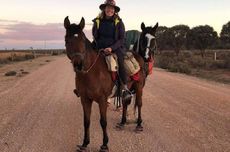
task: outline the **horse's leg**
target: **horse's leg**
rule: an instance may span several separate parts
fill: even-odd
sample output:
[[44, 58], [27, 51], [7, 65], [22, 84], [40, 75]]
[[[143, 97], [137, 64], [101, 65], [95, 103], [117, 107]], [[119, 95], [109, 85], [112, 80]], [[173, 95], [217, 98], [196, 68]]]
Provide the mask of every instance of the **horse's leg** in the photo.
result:
[[75, 78], [75, 89], [72, 91], [77, 95], [75, 96], [80, 97], [79, 90], [79, 83], [78, 85], [79, 81], [76, 73]]
[[122, 111], [123, 109], [122, 114], [122, 118], [120, 123], [118, 123], [116, 127], [120, 129], [123, 129], [126, 122], [127, 122], [127, 117], [126, 119], [127, 115], [127, 111], [128, 103], [132, 102], [131, 101], [131, 99], [124, 101], [123, 99], [122, 102], [122, 108], [123, 106]]
[[79, 147], [79, 150], [78, 151], [82, 152], [86, 151], [86, 148], [87, 146], [90, 142], [90, 134], [89, 130], [90, 124], [90, 118], [92, 105], [92, 101], [90, 100], [85, 99], [81, 99], [82, 107], [83, 105], [84, 119], [84, 137], [83, 144], [81, 146], [77, 146]]
[[138, 109], [138, 117], [137, 122], [136, 131], [143, 131], [142, 122], [141, 112], [142, 104], [142, 92], [143, 94], [142, 89], [138, 89], [137, 93], [136, 94], [135, 108], [137, 105]]
[[103, 144], [100, 149], [100, 152], [107, 152], [108, 150], [108, 146], [107, 146], [109, 138], [108, 139], [107, 128], [107, 113], [106, 115], [107, 111], [107, 99], [103, 100], [102, 99], [99, 103], [100, 115], [100, 122], [103, 132]]

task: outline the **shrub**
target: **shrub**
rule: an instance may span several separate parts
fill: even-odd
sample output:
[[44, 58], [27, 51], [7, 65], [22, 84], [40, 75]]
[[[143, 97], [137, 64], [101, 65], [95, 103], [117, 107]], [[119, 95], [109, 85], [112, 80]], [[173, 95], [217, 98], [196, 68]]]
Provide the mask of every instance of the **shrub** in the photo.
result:
[[161, 57], [162, 56], [172, 57], [175, 56], [175, 52], [173, 51], [162, 51], [161, 53]]
[[171, 72], [178, 72], [182, 73], [189, 74], [191, 73], [191, 69], [189, 65], [186, 63], [180, 62], [176, 62], [178, 63], [172, 64], [169, 65], [169, 69], [167, 69]]
[[56, 56], [60, 54], [58, 52], [54, 52], [54, 50], [51, 54], [52, 56]]
[[205, 68], [206, 66], [206, 61], [200, 56], [194, 56], [194, 57], [189, 59], [189, 62], [192, 68]]
[[25, 57], [26, 56], [16, 56], [14, 59], [14, 61], [22, 61], [26, 60]]
[[10, 71], [6, 73], [5, 72], [5, 76], [14, 76], [18, 73], [15, 71]]
[[229, 55], [225, 57], [223, 63], [224, 61], [224, 68], [228, 69], [229, 71], [230, 69], [230, 55]]
[[191, 51], [185, 51], [181, 54], [186, 58], [192, 58], [193, 54]]
[[169, 65], [173, 63], [174, 62], [172, 57], [162, 56], [158, 56], [156, 59], [156, 66], [164, 69], [168, 69]]
[[25, 57], [26, 60], [33, 59], [34, 59], [34, 55], [32, 54], [26, 54]]
[[186, 58], [185, 59], [184, 55], [180, 54], [180, 55], [173, 58], [175, 62], [179, 62], [177, 61], [181, 62], [185, 62]]
[[224, 61], [220, 60], [218, 60], [216, 61], [208, 62], [207, 67], [209, 69], [223, 69], [225, 65], [224, 66]]
[[0, 64], [6, 64], [10, 62], [8, 59], [0, 59]]

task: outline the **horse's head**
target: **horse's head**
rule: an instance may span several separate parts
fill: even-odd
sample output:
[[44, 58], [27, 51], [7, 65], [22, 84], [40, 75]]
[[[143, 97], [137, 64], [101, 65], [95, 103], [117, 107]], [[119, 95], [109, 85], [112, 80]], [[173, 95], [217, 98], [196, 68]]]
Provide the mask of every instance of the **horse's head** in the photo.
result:
[[146, 27], [144, 23], [142, 23], [141, 26], [142, 32], [140, 36], [139, 52], [142, 57], [144, 57], [145, 62], [146, 61], [150, 61], [149, 60], [151, 56], [152, 53], [153, 55], [155, 48], [156, 50], [156, 40], [155, 36], [156, 30], [158, 27], [158, 23], [153, 27]]
[[66, 50], [68, 58], [72, 61], [74, 67], [78, 69], [76, 70], [82, 70], [84, 57], [85, 55], [86, 48], [85, 43], [86, 38], [84, 32], [83, 34], [83, 29], [85, 25], [85, 21], [84, 18], [82, 18], [79, 24], [70, 24], [70, 22], [67, 15], [67, 17], [64, 20], [64, 26], [66, 30], [65, 41]]

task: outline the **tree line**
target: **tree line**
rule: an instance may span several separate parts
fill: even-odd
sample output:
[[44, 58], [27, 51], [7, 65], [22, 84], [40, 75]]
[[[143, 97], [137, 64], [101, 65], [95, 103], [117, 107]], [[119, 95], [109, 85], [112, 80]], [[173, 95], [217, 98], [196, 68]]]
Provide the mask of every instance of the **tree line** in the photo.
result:
[[229, 22], [223, 25], [222, 28], [221, 32], [218, 37], [217, 32], [211, 26], [207, 25], [201, 25], [190, 29], [190, 27], [186, 25], [176, 25], [170, 28], [165, 26], [159, 26], [157, 31], [156, 34], [158, 49], [160, 53], [163, 50], [174, 50], [178, 56], [181, 50], [199, 50], [201, 53], [202, 57], [205, 57], [205, 50], [210, 49], [230, 49], [230, 20]]

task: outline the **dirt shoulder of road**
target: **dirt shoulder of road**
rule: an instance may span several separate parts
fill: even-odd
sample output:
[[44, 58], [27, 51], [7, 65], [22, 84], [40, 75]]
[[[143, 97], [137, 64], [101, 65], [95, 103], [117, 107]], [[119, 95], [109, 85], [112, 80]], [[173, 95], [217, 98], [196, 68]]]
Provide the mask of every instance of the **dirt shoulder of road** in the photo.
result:
[[[64, 57], [64, 55], [59, 55], [61, 56], [45, 56], [34, 59], [24, 61], [16, 62], [12, 62], [8, 64], [0, 64], [0, 92], [2, 92], [14, 86], [15, 83], [20, 79], [26, 75], [38, 69], [38, 68], [51, 62], [54, 61], [59, 58]], [[10, 71], [15, 71], [16, 73], [16, 75], [12, 76], [5, 76], [6, 73]]]

